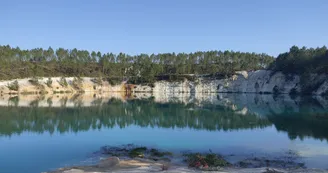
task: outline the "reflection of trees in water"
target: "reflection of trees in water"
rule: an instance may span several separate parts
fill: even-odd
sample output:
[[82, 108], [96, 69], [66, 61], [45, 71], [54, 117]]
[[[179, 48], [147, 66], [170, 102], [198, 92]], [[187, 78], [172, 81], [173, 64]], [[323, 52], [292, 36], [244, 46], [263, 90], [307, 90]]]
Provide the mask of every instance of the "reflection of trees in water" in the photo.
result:
[[117, 127], [124, 128], [130, 125], [136, 125], [142, 127], [184, 128], [211, 130], [211, 131], [222, 130], [226, 131], [233, 130], [255, 128], [263, 128], [271, 124], [267, 119], [259, 118], [253, 114], [242, 115], [234, 113], [231, 109], [219, 106], [208, 105], [200, 108], [192, 104], [187, 105], [174, 103], [159, 104], [149, 100], [133, 100], [123, 103], [118, 100], [112, 99], [106, 104], [99, 106], [87, 107], [65, 108], [37, 107], [37, 103], [30, 107], [0, 107], [0, 135], [6, 135], [19, 134], [25, 131], [37, 132], [39, 133], [48, 132], [53, 133], [57, 131], [61, 133], [74, 131], [72, 132], [86, 131], [90, 129], [110, 128]]
[[305, 111], [300, 111], [299, 113], [287, 112], [283, 114], [268, 116], [268, 118], [275, 126], [278, 131], [283, 131], [287, 132], [290, 139], [296, 139], [297, 137], [301, 139], [302, 140], [306, 137], [312, 137], [316, 139], [324, 140], [324, 139], [328, 140], [328, 113], [315, 113], [307, 111], [303, 110]]
[[302, 140], [306, 137], [312, 137], [316, 139], [324, 140], [324, 139], [328, 140], [328, 112], [327, 108], [322, 105], [318, 100], [311, 97], [302, 97], [300, 100], [296, 111], [293, 107], [289, 107], [286, 105], [284, 110], [277, 113], [273, 110], [271, 111], [270, 115], [267, 115], [269, 121], [273, 123], [278, 131], [282, 131], [286, 132], [291, 140], [298, 138]]
[[[250, 113], [244, 115], [238, 114], [238, 110], [234, 111], [227, 107], [214, 105], [210, 102], [202, 102], [202, 104], [192, 103], [185, 105], [176, 100], [177, 103], [169, 103], [161, 104], [153, 102], [152, 99], [146, 100], [131, 100], [125, 103], [115, 99], [109, 100], [107, 104], [103, 104], [103, 98], [96, 99], [91, 103], [92, 107], [82, 107], [83, 102], [81, 97], [76, 96], [69, 99], [64, 96], [60, 101], [62, 108], [51, 108], [52, 102], [51, 98], [47, 100], [49, 107], [38, 107], [39, 104], [38, 99], [30, 103], [30, 107], [17, 107], [19, 99], [18, 97], [13, 97], [8, 100], [10, 107], [0, 107], [0, 135], [7, 135], [18, 134], [27, 131], [42, 133], [47, 132], [51, 133], [58, 132], [62, 133], [67, 132], [73, 132], [86, 131], [90, 129], [110, 128], [117, 127], [124, 128], [131, 125], [135, 125], [143, 127], [182, 128], [187, 128], [216, 131], [221, 130], [227, 131], [232, 130], [258, 128], [263, 128], [269, 125], [274, 124], [277, 130], [287, 132], [290, 139], [309, 137], [328, 140], [328, 114], [326, 108], [315, 99], [304, 97], [294, 104], [280, 104], [278, 112], [272, 107], [265, 105], [260, 105], [262, 116], [269, 118], [260, 118]], [[67, 101], [74, 101], [75, 108], [65, 108]], [[254, 113], [258, 114], [257, 109], [253, 109]], [[252, 103], [248, 102], [250, 107], [252, 107]]]

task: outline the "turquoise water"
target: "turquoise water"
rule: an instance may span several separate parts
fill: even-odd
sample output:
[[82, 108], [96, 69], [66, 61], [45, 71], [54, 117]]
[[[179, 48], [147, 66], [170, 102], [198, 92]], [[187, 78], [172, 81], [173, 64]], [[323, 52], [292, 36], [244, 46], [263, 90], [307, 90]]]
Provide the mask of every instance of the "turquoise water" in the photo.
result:
[[[206, 151], [210, 150], [226, 155], [233, 155], [245, 157], [252, 155], [269, 155], [276, 156], [290, 150], [296, 152], [305, 163], [307, 167], [316, 168], [328, 168], [326, 161], [328, 157], [328, 100], [324, 98], [292, 98], [288, 96], [225, 94], [226, 95], [190, 96], [172, 96], [164, 98], [154, 97], [124, 100], [116, 98], [71, 99], [67, 99], [64, 103], [59, 98], [61, 104], [57, 104], [55, 99], [51, 100], [39, 97], [35, 100], [25, 100], [19, 97], [15, 97], [0, 101], [0, 158], [0, 172], [9, 173], [32, 173], [52, 170], [66, 166], [96, 163], [101, 158], [93, 153], [106, 145], [138, 144], [177, 152], [189, 150], [196, 151]], [[49, 105], [44, 105], [45, 101]]]

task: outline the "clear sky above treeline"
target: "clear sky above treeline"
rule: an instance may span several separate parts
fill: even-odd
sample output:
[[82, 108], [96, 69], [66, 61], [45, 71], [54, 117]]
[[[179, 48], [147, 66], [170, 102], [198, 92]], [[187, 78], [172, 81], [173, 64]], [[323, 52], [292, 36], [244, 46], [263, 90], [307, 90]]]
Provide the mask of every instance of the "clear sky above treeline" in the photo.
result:
[[142, 53], [190, 52], [212, 50], [228, 50], [263, 53], [276, 56], [280, 53], [288, 51], [292, 45], [312, 47], [328, 45], [328, 0], [276, 0], [272, 1], [260, 0], [140, 0], [57, 0], [50, 1], [45, 0], [2, 0], [0, 4], [0, 45], [18, 46], [24, 49], [30, 49], [38, 47], [47, 48], [51, 45], [54, 49], [61, 47], [69, 49], [73, 48], [115, 53], [124, 52], [132, 55]]

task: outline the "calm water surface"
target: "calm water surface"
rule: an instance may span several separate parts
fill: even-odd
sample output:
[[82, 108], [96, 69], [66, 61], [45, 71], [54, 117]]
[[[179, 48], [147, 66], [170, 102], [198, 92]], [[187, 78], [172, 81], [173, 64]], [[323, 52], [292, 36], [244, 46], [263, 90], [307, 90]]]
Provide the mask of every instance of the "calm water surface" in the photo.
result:
[[326, 161], [328, 157], [328, 100], [320, 97], [291, 98], [285, 94], [281, 96], [242, 94], [214, 94], [216, 95], [196, 96], [182, 95], [160, 96], [153, 97], [146, 95], [132, 99], [94, 96], [90, 97], [77, 95], [71, 96], [10, 96], [0, 98], [0, 173], [33, 173], [52, 170], [66, 166], [96, 163], [100, 158], [92, 154], [105, 145], [138, 144], [173, 151], [177, 153], [188, 150], [197, 151], [206, 151], [210, 150], [226, 155], [233, 155], [237, 157], [258, 156], [277, 156], [289, 151], [296, 152], [305, 163], [307, 167], [318, 168], [328, 168]]

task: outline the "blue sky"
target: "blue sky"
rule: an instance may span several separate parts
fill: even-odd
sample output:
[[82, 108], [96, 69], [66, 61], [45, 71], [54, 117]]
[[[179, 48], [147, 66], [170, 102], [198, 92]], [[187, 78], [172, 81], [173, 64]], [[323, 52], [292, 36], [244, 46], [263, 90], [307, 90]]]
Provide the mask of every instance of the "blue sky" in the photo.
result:
[[50, 46], [54, 48], [62, 47], [70, 49], [74, 48], [107, 52], [124, 52], [129, 54], [175, 52], [189, 52], [211, 50], [228, 50], [267, 53], [271, 55], [277, 55], [282, 52], [286, 52], [293, 45], [312, 47], [328, 45], [328, 0], [215, 0], [77, 0], [0, 0], [0, 45], [8, 44], [26, 49], [38, 47], [46, 48]]

